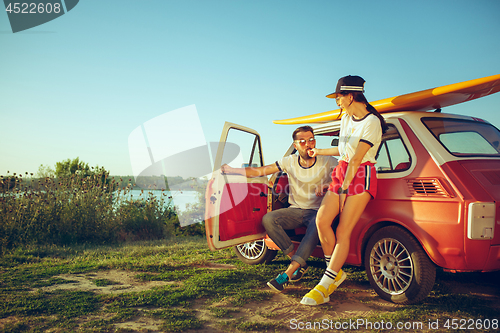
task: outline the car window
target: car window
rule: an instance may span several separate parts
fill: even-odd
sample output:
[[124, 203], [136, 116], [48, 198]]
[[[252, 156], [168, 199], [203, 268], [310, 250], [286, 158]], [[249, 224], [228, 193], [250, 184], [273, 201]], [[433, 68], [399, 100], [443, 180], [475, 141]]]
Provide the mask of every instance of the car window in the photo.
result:
[[226, 144], [224, 148], [222, 160], [222, 164], [226, 163], [232, 167], [238, 168], [251, 166], [254, 167], [259, 167], [263, 165], [262, 159], [260, 139], [257, 135], [234, 128], [229, 129], [226, 142], [232, 144]]
[[500, 131], [491, 124], [483, 122], [469, 120], [438, 118], [421, 118], [424, 124], [438, 140], [448, 152], [456, 156], [479, 156], [483, 155], [494, 156], [500, 156]]
[[321, 134], [315, 134], [316, 143], [316, 147], [321, 149], [325, 149], [329, 148], [333, 146], [338, 146], [338, 136], [336, 135], [332, 135], [335, 133], [323, 133]]
[[[388, 172], [400, 172], [409, 169], [411, 165], [411, 158], [395, 126], [389, 123], [389, 130], [383, 135], [381, 144], [376, 158], [377, 162], [376, 166], [377, 172], [387, 173]], [[321, 148], [326, 148], [338, 145], [338, 131], [332, 133], [318, 134], [315, 136], [317, 141], [316, 143], [316, 147]]]
[[380, 147], [376, 157], [377, 162], [376, 165], [377, 172], [385, 173], [392, 172], [400, 172], [409, 169], [411, 165], [411, 158], [395, 126], [390, 124], [387, 132], [383, 135]]

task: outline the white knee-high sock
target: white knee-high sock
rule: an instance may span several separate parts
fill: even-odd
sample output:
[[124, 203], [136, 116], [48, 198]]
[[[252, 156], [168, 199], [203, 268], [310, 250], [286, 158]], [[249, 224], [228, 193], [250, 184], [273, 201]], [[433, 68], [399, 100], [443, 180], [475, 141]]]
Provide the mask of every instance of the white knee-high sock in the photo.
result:
[[324, 255], [325, 261], [327, 268], [328, 268], [331, 258], [331, 255]]
[[[335, 279], [338, 273], [328, 268], [327, 268], [321, 280], [320, 281], [319, 285], [321, 285], [327, 289], [328, 291], [329, 286], [335, 282]], [[324, 295], [325, 297], [329, 295]]]

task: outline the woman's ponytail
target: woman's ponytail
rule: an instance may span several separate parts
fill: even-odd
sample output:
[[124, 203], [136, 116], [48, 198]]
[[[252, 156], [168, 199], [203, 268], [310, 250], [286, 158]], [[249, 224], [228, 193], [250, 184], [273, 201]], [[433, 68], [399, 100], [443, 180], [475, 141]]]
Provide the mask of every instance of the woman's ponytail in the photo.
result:
[[379, 118], [381, 124], [382, 132], [383, 133], [385, 133], [389, 128], [385, 121], [385, 120], [377, 110], [368, 102], [366, 98], [362, 92], [351, 92], [353, 96], [355, 101], [358, 102], [364, 103], [366, 106], [367, 111], [373, 114]]

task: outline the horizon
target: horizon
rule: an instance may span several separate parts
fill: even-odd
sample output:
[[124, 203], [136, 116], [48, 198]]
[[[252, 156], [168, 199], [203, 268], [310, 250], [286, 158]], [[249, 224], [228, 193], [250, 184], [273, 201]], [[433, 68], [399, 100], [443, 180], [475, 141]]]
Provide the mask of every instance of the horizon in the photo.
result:
[[[392, 0], [377, 2], [365, 0], [341, 4], [325, 0], [307, 2], [279, 0], [271, 3], [261, 0], [251, 2], [150, 0], [146, 7], [134, 2], [85, 0], [80, 2], [64, 15], [29, 30], [13, 33], [6, 12], [0, 13], [0, 74], [0, 111], [3, 126], [0, 132], [0, 173], [36, 173], [39, 166], [77, 157], [86, 163], [103, 167], [114, 175], [133, 175], [157, 161], [219, 140], [225, 120], [248, 127], [260, 132], [265, 164], [270, 164], [281, 158], [291, 144], [291, 134], [296, 126], [272, 124], [273, 120], [304, 116], [337, 109], [335, 102], [325, 97], [334, 90], [337, 80], [344, 75], [361, 75], [366, 81], [365, 96], [371, 101], [479, 78], [500, 73], [500, 40], [497, 35], [500, 30], [500, 2], [484, 0], [472, 2], [461, 0], [450, 2], [425, 0], [417, 3]], [[499, 128], [500, 93], [444, 108], [443, 112], [482, 118]], [[209, 150], [202, 169], [188, 169], [190, 165], [199, 164], [197, 155], [177, 155], [184, 165], [168, 164], [197, 176], [213, 165], [213, 156]], [[189, 119], [163, 126], [157, 121], [178, 111], [189, 109], [193, 112]], [[130, 157], [134, 148], [141, 158]]]

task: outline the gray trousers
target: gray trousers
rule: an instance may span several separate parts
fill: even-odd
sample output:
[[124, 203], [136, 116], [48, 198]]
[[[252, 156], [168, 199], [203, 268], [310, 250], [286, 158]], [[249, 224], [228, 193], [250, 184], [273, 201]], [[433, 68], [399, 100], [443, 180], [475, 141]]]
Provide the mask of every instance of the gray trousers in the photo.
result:
[[307, 226], [307, 230], [298, 248], [296, 253], [292, 256], [292, 260], [303, 266], [318, 244], [319, 240], [316, 224], [316, 218], [317, 210], [311, 209], [290, 208], [290, 207], [272, 211], [264, 215], [262, 222], [269, 236], [283, 252], [286, 255], [292, 251], [294, 247], [290, 238], [285, 231], [303, 226]]

